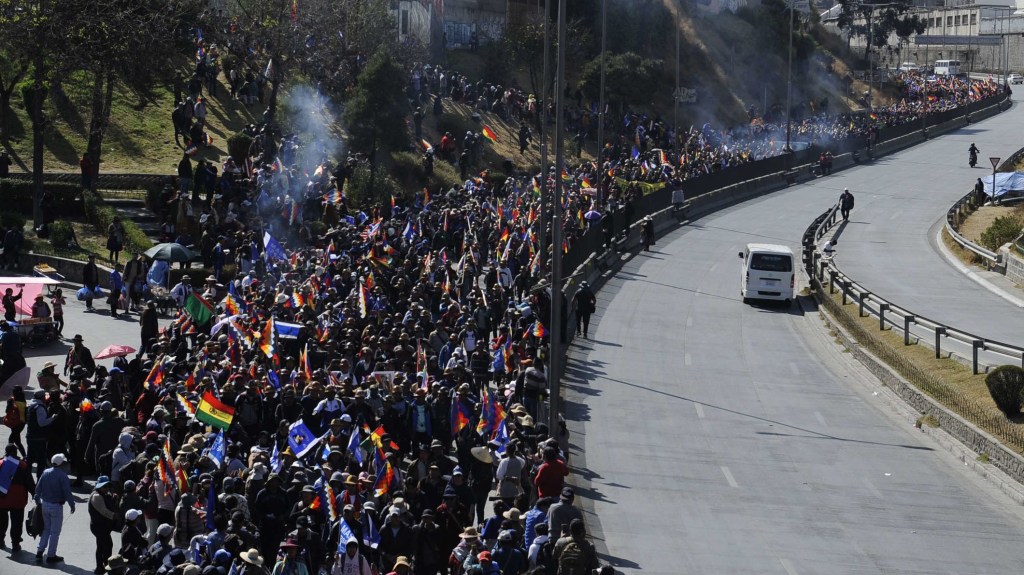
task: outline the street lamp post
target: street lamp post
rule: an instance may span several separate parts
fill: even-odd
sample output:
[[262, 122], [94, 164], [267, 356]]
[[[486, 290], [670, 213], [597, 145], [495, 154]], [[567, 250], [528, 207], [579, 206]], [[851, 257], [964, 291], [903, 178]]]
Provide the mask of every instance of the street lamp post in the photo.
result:
[[791, 151], [791, 116], [792, 104], [791, 100], [792, 96], [792, 67], [793, 45], [793, 35], [795, 4], [795, 0], [789, 0], [788, 4], [790, 13], [789, 24], [788, 55], [787, 80], [786, 119], [787, 119], [786, 130], [786, 144], [784, 149], [785, 153]]
[[549, 429], [557, 430], [560, 393], [560, 378], [562, 367], [562, 347], [561, 340], [563, 333], [561, 322], [562, 308], [562, 241], [563, 236], [561, 203], [563, 186], [560, 170], [564, 169], [564, 129], [566, 48], [567, 39], [566, 28], [566, 0], [559, 0], [556, 67], [556, 134], [555, 149], [556, 161], [554, 195], [552, 202], [551, 220], [552, 228], [551, 293], [549, 343], [550, 347], [548, 368], [547, 372], [549, 381], [549, 408], [548, 419]]
[[603, 165], [604, 137], [605, 107], [606, 54], [607, 30], [607, 6], [608, 0], [602, 0], [601, 57], [600, 83], [599, 92], [598, 129], [598, 143], [597, 158], [598, 176], [596, 180], [598, 186], [597, 197], [600, 206], [604, 198], [602, 181]]
[[549, 173], [548, 156], [548, 135], [546, 114], [549, 95], [549, 73], [550, 21], [549, 1], [545, 0], [543, 16], [543, 55], [541, 93], [539, 101], [540, 115], [540, 155], [541, 163], [540, 184], [541, 188], [540, 207], [540, 227], [538, 253], [539, 269], [544, 270], [547, 264], [547, 224], [549, 216], [546, 199], [547, 178]]

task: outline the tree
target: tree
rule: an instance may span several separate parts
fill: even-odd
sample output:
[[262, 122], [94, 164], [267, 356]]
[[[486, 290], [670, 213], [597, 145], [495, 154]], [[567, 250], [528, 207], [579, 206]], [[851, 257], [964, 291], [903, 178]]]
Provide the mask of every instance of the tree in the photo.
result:
[[[610, 103], [645, 103], [651, 100], [651, 87], [664, 84], [659, 81], [663, 67], [663, 61], [644, 58], [632, 51], [620, 54], [606, 55], [606, 82], [605, 86], [606, 98]], [[587, 97], [596, 100], [599, 96], [601, 59], [600, 55], [583, 66], [578, 86]]]
[[864, 58], [868, 59], [872, 47], [887, 47], [891, 34], [897, 34], [902, 44], [914, 33], [924, 33], [925, 23], [918, 15], [908, 13], [914, 4], [908, 0], [901, 0], [895, 2], [872, 0], [838, 0], [842, 7], [837, 23], [839, 28], [848, 32], [851, 37], [864, 37], [866, 41]]
[[389, 52], [382, 50], [374, 54], [360, 74], [344, 113], [344, 120], [350, 132], [350, 143], [355, 149], [368, 151], [370, 162], [370, 178], [369, 189], [374, 191], [379, 152], [390, 152], [404, 147], [410, 142], [405, 118], [409, 111], [409, 103], [405, 95], [405, 89], [408, 84], [408, 73]]

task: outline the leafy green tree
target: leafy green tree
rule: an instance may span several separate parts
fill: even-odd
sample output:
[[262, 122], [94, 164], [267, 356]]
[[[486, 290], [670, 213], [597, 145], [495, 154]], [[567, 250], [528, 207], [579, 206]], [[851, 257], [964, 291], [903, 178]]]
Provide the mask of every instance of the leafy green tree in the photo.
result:
[[370, 160], [370, 178], [368, 186], [369, 190], [376, 190], [375, 183], [379, 154], [397, 150], [408, 145], [409, 139], [405, 118], [409, 111], [409, 103], [405, 91], [408, 84], [408, 72], [389, 52], [382, 50], [374, 54], [360, 74], [344, 112], [344, 120], [350, 132], [350, 143], [353, 148], [367, 152]]
[[[651, 98], [651, 86], [661, 85], [660, 79], [663, 68], [663, 61], [641, 57], [633, 51], [620, 54], [610, 54], [606, 56], [606, 80], [605, 89], [607, 102], [615, 104], [649, 102]], [[584, 65], [580, 75], [579, 86], [585, 97], [596, 100], [599, 96], [601, 60], [599, 56]]]
[[896, 34], [903, 44], [911, 35], [923, 33], [927, 24], [918, 15], [909, 13], [914, 4], [907, 0], [895, 2], [875, 0], [838, 0], [842, 8], [838, 20], [838, 28], [846, 31], [853, 37], [862, 37], [866, 39], [864, 58], [868, 59], [872, 47], [887, 47], [891, 35]]

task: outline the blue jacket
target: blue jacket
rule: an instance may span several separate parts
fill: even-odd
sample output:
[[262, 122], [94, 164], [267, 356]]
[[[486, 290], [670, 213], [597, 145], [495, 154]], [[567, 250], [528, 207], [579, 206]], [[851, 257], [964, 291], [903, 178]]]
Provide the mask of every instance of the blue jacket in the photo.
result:
[[123, 279], [120, 273], [115, 270], [111, 270], [109, 278], [109, 282], [111, 293], [116, 294], [120, 293], [122, 291], [123, 283]]
[[36, 487], [34, 499], [37, 504], [44, 502], [63, 505], [67, 503], [73, 512], [75, 508], [75, 501], [71, 489], [71, 483], [69, 477], [61, 468], [51, 468], [45, 470], [40, 477]]

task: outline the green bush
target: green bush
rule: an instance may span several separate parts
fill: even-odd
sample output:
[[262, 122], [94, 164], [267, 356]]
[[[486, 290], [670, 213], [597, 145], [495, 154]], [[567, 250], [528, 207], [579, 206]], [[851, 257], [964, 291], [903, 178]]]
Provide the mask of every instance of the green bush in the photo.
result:
[[[6, 210], [17, 212], [30, 215], [32, 211], [33, 185], [31, 180], [11, 179], [0, 179], [0, 199], [3, 203]], [[82, 189], [78, 183], [56, 182], [44, 182], [44, 189], [53, 194], [54, 200], [54, 215], [60, 216], [78, 213], [79, 207], [77, 200]]]
[[[107, 205], [100, 195], [88, 191], [84, 192], [85, 214], [88, 221], [100, 234], [106, 234], [108, 227], [118, 215], [115, 209]], [[151, 247], [153, 243], [137, 225], [134, 221], [122, 218], [122, 222], [125, 232], [124, 250], [128, 252], [136, 251], [143, 252]]]
[[240, 166], [248, 156], [248, 152], [253, 140], [252, 137], [244, 133], [237, 133], [227, 138], [227, 145], [228, 153]]
[[49, 241], [52, 246], [57, 249], [66, 249], [72, 247], [72, 241], [74, 237], [74, 233], [72, 223], [65, 221], [55, 221], [50, 225], [49, 234]]
[[1012, 365], [1004, 365], [996, 368], [986, 376], [985, 381], [993, 400], [1001, 411], [1009, 418], [1019, 415], [1021, 411], [1022, 393], [1024, 389], [1024, 368]]
[[[410, 152], [399, 152], [392, 155], [393, 166], [391, 172], [400, 187], [406, 191], [418, 191], [423, 188], [425, 173], [422, 164], [420, 155]], [[458, 186], [461, 182], [457, 169], [450, 164], [435, 157], [433, 174], [425, 181], [433, 194], [441, 190], [446, 191], [453, 186]]]
[[428, 181], [432, 194], [440, 189], [446, 191], [452, 187], [460, 185], [462, 181], [459, 176], [457, 168], [445, 161], [435, 158], [433, 174]]
[[370, 189], [370, 170], [368, 166], [362, 165], [357, 167], [349, 180], [345, 184], [345, 193], [352, 207], [368, 209], [377, 204], [388, 201], [391, 195], [399, 195], [401, 190], [394, 178], [383, 169], [378, 168], [375, 181], [372, 189]]
[[1014, 216], [1003, 216], [995, 219], [991, 225], [981, 234], [981, 243], [987, 248], [994, 251], [1006, 243], [1013, 241], [1019, 235], [1024, 227], [1024, 220]]

